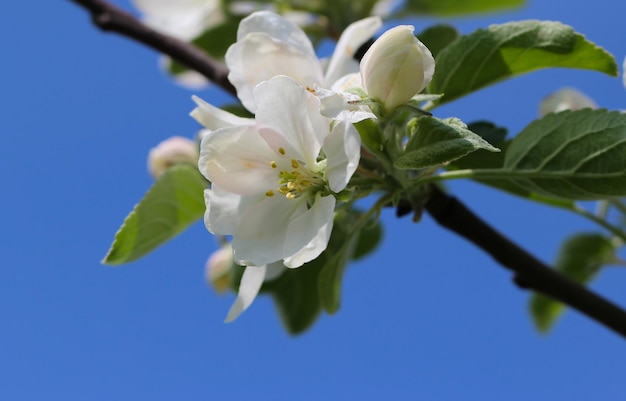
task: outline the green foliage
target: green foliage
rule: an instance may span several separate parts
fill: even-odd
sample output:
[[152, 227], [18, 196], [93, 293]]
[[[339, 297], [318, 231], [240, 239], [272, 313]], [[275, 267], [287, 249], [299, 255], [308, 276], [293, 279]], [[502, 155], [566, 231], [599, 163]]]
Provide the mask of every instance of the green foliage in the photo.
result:
[[444, 24], [438, 24], [428, 28], [415, 36], [429, 49], [435, 59], [442, 50], [456, 39], [458, 38], [459, 32], [452, 26]]
[[469, 130], [463, 122], [456, 118], [439, 119], [434, 117], [422, 117], [413, 120], [409, 125], [410, 135], [403, 154], [395, 160], [395, 167], [402, 169], [415, 169], [442, 164], [459, 158], [478, 149], [483, 149], [493, 152], [499, 151], [478, 135]]
[[569, 199], [598, 199], [615, 196], [626, 196], [626, 160], [623, 156], [626, 151], [626, 115], [601, 109], [597, 110], [586, 109], [546, 115], [543, 119], [534, 121], [512, 140], [505, 155], [503, 170], [510, 181], [532, 192], [552, 197], [559, 197]]
[[[491, 152], [483, 149], [479, 149], [459, 159], [453, 161], [445, 166], [448, 170], [467, 169], [494, 169], [503, 168], [505, 156], [511, 141], [506, 138], [507, 134], [507, 130], [490, 122], [484, 121], [469, 123], [468, 128], [495, 147], [499, 148], [502, 152]], [[527, 199], [555, 206], [570, 209], [575, 205], [572, 201], [558, 198], [550, 197], [533, 192], [526, 188], [518, 184], [514, 180], [502, 179], [476, 179], [476, 181]]]
[[168, 169], [155, 183], [127, 217], [115, 236], [114, 242], [102, 262], [109, 265], [117, 265], [130, 262], [143, 256], [177, 235], [203, 216], [205, 208], [203, 192], [207, 184], [195, 165], [179, 164]]
[[618, 67], [612, 55], [594, 44], [568, 26], [558, 22], [529, 20], [490, 26], [486, 29], [480, 29], [468, 35], [462, 36], [446, 47], [437, 57], [435, 74], [428, 89], [429, 93], [444, 93], [443, 97], [433, 102], [434, 105], [445, 103], [502, 80], [542, 68], [553, 67], [561, 67], [587, 69], [606, 73], [614, 76], [618, 76]]
[[[556, 269], [578, 283], [585, 284], [591, 281], [603, 266], [614, 262], [616, 249], [609, 239], [599, 234], [593, 233], [582, 233], [570, 237], [563, 243], [555, 265]], [[540, 331], [545, 332], [549, 330], [557, 318], [562, 314], [564, 307], [562, 303], [541, 294], [534, 294], [530, 300], [530, 307], [531, 315], [536, 326]]]
[[453, 16], [457, 16], [466, 14], [490, 12], [522, 6], [526, 2], [523, 0], [408, 0], [405, 7], [407, 12], [414, 13], [418, 15]]

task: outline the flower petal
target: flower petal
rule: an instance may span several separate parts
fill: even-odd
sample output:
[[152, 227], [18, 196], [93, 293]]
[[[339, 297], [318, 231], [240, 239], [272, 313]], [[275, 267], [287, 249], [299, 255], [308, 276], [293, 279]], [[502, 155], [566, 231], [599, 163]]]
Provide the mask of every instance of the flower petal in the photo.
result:
[[323, 149], [327, 156], [326, 178], [332, 191], [338, 192], [344, 189], [357, 168], [360, 160], [360, 149], [361, 143], [359, 134], [353, 124], [348, 121], [339, 121], [324, 142]]
[[200, 171], [208, 180], [226, 190], [241, 195], [262, 194], [277, 187], [278, 179], [276, 170], [271, 167], [270, 162], [276, 158], [276, 154], [261, 137], [254, 126], [235, 126], [220, 129], [206, 134], [201, 141], [200, 156], [198, 164]]
[[325, 86], [330, 87], [340, 78], [347, 74], [359, 71], [359, 65], [353, 58], [357, 50], [381, 28], [382, 22], [379, 17], [370, 17], [355, 22], [349, 25], [342, 34], [337, 44], [326, 71], [324, 82]]
[[258, 105], [256, 119], [259, 132], [272, 149], [285, 148], [287, 157], [303, 161], [309, 166], [315, 165], [324, 138], [329, 134], [330, 120], [320, 114], [320, 100], [287, 76], [278, 76], [260, 84], [254, 89], [254, 95]]
[[315, 51], [309, 39], [299, 26], [285, 18], [275, 13], [268, 11], [260, 11], [252, 14], [241, 21], [237, 33], [237, 41], [243, 40], [248, 34], [255, 33], [264, 33], [275, 39], [286, 43], [296, 49], [305, 56], [316, 59]]
[[250, 306], [256, 297], [264, 281], [266, 272], [266, 266], [247, 266], [241, 279], [238, 295], [234, 303], [230, 309], [225, 320], [226, 323], [234, 321], [238, 316]]
[[[211, 233], [219, 235], [232, 235], [237, 229], [242, 215], [250, 204], [254, 204], [254, 199], [249, 197], [244, 197], [223, 190], [216, 185], [212, 185], [212, 188], [204, 190], [204, 196], [206, 208], [204, 219], [205, 225]], [[264, 199], [260, 196], [259, 200]]]
[[280, 41], [264, 33], [251, 33], [241, 40], [230, 46], [225, 56], [225, 60], [230, 72], [228, 77], [237, 90], [237, 95], [248, 110], [255, 112], [257, 102], [253, 95], [254, 86], [277, 75], [287, 75], [303, 85], [312, 85], [322, 82], [322, 71], [319, 62], [315, 56], [304, 54], [287, 42]]
[[191, 97], [198, 106], [189, 114], [198, 122], [211, 131], [226, 127], [237, 125], [254, 125], [254, 119], [244, 118], [240, 117], [216, 107], [208, 103], [195, 95]]
[[299, 267], [317, 257], [327, 248], [333, 226], [334, 218], [334, 209], [336, 201], [333, 195], [324, 197], [318, 194], [311, 208], [293, 219], [289, 224], [286, 234], [284, 249], [284, 265], [290, 268], [294, 268]]
[[248, 206], [239, 219], [239, 225], [233, 235], [232, 245], [236, 262], [243, 265], [259, 266], [282, 260], [285, 256], [283, 244], [284, 244], [290, 220], [306, 211], [306, 202], [299, 199], [290, 200], [282, 196], [266, 197], [266, 198]]

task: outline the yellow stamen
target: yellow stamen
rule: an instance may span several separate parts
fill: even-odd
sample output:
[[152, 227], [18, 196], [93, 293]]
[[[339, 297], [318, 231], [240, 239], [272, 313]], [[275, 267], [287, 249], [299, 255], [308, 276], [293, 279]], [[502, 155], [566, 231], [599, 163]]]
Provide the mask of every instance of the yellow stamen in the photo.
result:
[[297, 160], [293, 159], [291, 159], [291, 166], [295, 169], [297, 169], [299, 166], [299, 164]]
[[284, 148], [280, 147], [278, 150], [278, 151], [281, 155], [285, 155], [286, 152]]
[[274, 196], [274, 192], [272, 190], [268, 190], [265, 194], [267, 197], [271, 197]]
[[270, 164], [271, 167], [273, 168], [277, 168], [277, 163], [275, 161], [271, 161]]

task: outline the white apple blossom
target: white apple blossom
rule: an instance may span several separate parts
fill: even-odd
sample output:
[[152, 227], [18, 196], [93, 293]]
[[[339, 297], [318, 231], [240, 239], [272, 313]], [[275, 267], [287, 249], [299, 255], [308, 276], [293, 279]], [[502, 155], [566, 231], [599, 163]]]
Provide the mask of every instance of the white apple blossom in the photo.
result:
[[360, 69], [363, 88], [370, 98], [382, 103], [388, 111], [400, 105], [406, 103], [415, 95], [422, 91], [430, 82], [434, 74], [435, 62], [429, 49], [413, 35], [414, 27], [409, 25], [401, 25], [388, 30], [379, 37], [368, 50], [361, 60]]
[[[297, 267], [316, 258], [327, 246], [332, 228], [336, 201], [333, 195], [344, 189], [358, 165], [360, 154], [360, 138], [352, 124], [340, 120], [331, 126], [331, 120], [321, 115], [319, 99], [287, 76], [277, 76], [256, 86], [253, 93], [257, 110], [254, 123], [229, 126], [208, 133], [202, 138], [199, 169], [213, 185], [205, 193], [206, 207], [205, 224], [213, 234], [233, 236], [232, 245], [236, 262], [248, 266], [261, 266], [282, 260], [287, 267]], [[193, 114], [197, 116], [201, 114], [196, 110]]]
[[277, 75], [285, 75], [312, 91], [318, 87], [325, 89], [332, 89], [334, 84], [341, 78], [350, 73], [358, 72], [359, 67], [353, 56], [360, 46], [373, 36], [382, 24], [380, 17], [371, 17], [356, 22], [347, 27], [341, 36], [326, 69], [318, 58], [311, 42], [304, 32], [295, 24], [280, 15], [266, 11], [254, 13], [242, 20], [238, 28], [237, 41], [229, 47], [225, 57], [226, 63], [230, 71], [229, 79], [236, 89], [239, 98], [248, 110], [255, 113], [257, 106], [253, 92], [256, 85]]

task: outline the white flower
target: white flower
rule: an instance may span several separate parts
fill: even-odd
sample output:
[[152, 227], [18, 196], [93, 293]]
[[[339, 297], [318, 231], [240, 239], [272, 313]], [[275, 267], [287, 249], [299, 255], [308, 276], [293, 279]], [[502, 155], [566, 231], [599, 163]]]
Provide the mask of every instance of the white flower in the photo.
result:
[[571, 88], [562, 88], [556, 92], [545, 97], [540, 103], [539, 112], [540, 116], [542, 117], [549, 113], [554, 112], [555, 113], [566, 110], [576, 110], [586, 108], [598, 108], [594, 101], [578, 90]]
[[316, 87], [330, 89], [336, 81], [347, 74], [358, 71], [358, 63], [352, 58], [360, 46], [373, 36], [382, 24], [379, 17], [371, 17], [358, 21], [350, 25], [341, 36], [325, 71], [308, 37], [298, 26], [281, 16], [267, 11], [261, 11], [252, 14], [240, 22], [237, 35], [237, 42], [230, 46], [224, 59], [230, 71], [229, 79], [236, 89], [239, 98], [248, 110], [255, 112], [257, 107], [253, 92], [256, 85], [277, 75], [289, 76], [301, 85], [312, 90]]
[[156, 179], [162, 175], [168, 168], [177, 163], [183, 163], [196, 164], [198, 159], [198, 148], [196, 143], [192, 140], [182, 137], [175, 136], [161, 142], [158, 146], [151, 149], [148, 156], [148, 169], [152, 177]]
[[392, 28], [379, 37], [368, 50], [361, 61], [360, 70], [363, 88], [367, 93], [369, 97], [382, 103], [388, 111], [407, 102], [415, 95], [423, 90], [430, 82], [434, 73], [435, 62], [428, 48], [413, 35], [414, 26], [403, 25]]
[[283, 260], [287, 267], [297, 267], [316, 258], [327, 246], [333, 224], [335, 201], [333, 194], [343, 190], [357, 167], [360, 155], [360, 139], [353, 125], [342, 120], [331, 126], [331, 120], [321, 115], [319, 99], [288, 77], [278, 76], [258, 85], [253, 93], [257, 111], [254, 124], [237, 125], [218, 129], [207, 134], [202, 139], [199, 169], [212, 184], [212, 188], [205, 191], [206, 210], [205, 223], [211, 233], [233, 236], [232, 244], [236, 263], [249, 266], [260, 266]]

